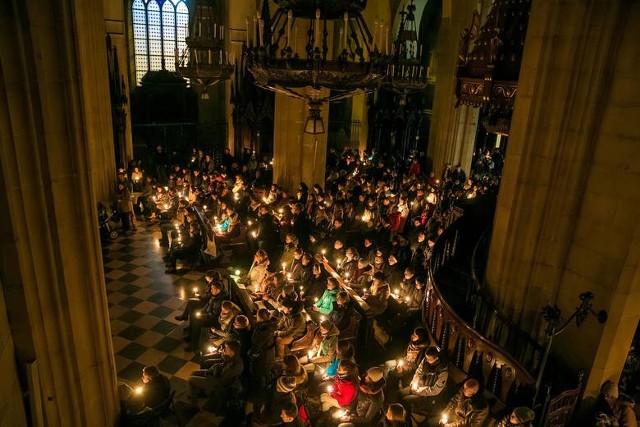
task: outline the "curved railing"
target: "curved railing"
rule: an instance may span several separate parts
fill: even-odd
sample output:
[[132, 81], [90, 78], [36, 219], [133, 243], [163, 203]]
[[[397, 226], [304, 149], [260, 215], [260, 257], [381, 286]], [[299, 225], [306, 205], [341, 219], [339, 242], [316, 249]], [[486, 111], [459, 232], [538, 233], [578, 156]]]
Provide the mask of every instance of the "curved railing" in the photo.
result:
[[472, 327], [490, 341], [499, 346], [513, 357], [534, 376], [538, 374], [544, 350], [541, 345], [515, 324], [492, 303], [484, 291], [485, 275], [484, 270], [488, 257], [489, 240], [491, 233], [490, 226], [482, 235], [474, 248], [471, 263], [471, 274], [473, 290], [471, 301], [474, 307], [474, 313]]
[[460, 377], [471, 376], [483, 382], [487, 391], [494, 395], [502, 403], [510, 406], [530, 402], [534, 385], [534, 375], [514, 357], [498, 345], [474, 329], [448, 304], [437, 284], [438, 271], [454, 257], [461, 238], [460, 228], [461, 218], [449, 226], [435, 243], [429, 263], [427, 292], [423, 302], [422, 317], [423, 324], [428, 328], [435, 342], [447, 352]]

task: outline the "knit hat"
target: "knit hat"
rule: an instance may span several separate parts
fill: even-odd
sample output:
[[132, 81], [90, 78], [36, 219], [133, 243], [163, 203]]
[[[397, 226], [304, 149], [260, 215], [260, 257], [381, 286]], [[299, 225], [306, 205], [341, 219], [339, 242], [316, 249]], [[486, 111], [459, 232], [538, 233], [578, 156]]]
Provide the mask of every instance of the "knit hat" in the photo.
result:
[[293, 391], [296, 387], [296, 381], [295, 377], [291, 376], [281, 376], [277, 381], [276, 388], [277, 392], [286, 393]]
[[523, 406], [524, 407], [516, 407], [513, 411], [513, 413], [520, 423], [524, 423], [529, 422], [534, 420], [535, 416], [535, 412], [531, 409]]
[[367, 375], [375, 384], [383, 378], [384, 374], [381, 368], [377, 367], [372, 367], [367, 370]]
[[617, 399], [619, 395], [618, 386], [617, 384], [611, 381], [608, 381], [603, 384], [601, 391], [603, 395], [607, 395], [612, 397]]

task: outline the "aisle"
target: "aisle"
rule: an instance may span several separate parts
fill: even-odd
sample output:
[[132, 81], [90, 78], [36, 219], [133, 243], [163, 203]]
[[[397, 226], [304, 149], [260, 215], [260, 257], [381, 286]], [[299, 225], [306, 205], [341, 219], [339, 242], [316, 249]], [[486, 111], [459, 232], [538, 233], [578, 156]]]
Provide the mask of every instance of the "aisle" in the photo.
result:
[[163, 250], [157, 243], [160, 233], [157, 225], [146, 227], [139, 222], [137, 232], [122, 235], [103, 248], [104, 269], [110, 313], [112, 335], [118, 380], [131, 384], [140, 381], [142, 368], [147, 365], [155, 365], [170, 378], [175, 390], [184, 390], [190, 373], [199, 367], [195, 362], [195, 353], [184, 351], [185, 344], [182, 340], [184, 323], [175, 320], [174, 316], [180, 314], [185, 302], [192, 294], [194, 286], [201, 286], [204, 273], [195, 271], [180, 275], [168, 275], [164, 273]]

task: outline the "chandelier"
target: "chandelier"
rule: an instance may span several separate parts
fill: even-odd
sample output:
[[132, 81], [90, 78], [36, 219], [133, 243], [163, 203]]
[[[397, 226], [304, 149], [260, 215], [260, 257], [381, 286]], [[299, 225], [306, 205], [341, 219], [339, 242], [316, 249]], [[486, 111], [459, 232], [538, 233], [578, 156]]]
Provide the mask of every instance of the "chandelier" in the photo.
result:
[[[366, 0], [274, 0], [278, 7], [274, 15], [270, 14], [268, 1], [265, 0], [261, 10], [251, 22], [247, 20], [247, 43], [243, 50], [247, 60], [248, 68], [255, 78], [258, 85], [266, 89], [309, 100], [310, 96], [295, 89], [309, 86], [316, 90], [324, 88], [340, 92], [335, 97], [315, 98], [313, 102], [326, 102], [347, 96], [357, 89], [372, 89], [379, 86], [386, 77], [389, 48], [388, 26], [384, 34], [384, 25], [376, 26], [372, 35], [361, 14], [366, 5]], [[377, 44], [385, 41], [386, 33], [386, 51], [382, 53]]]
[[423, 47], [418, 38], [415, 16], [416, 7], [413, 0], [409, 4], [401, 10], [400, 14], [401, 18], [398, 31], [397, 37], [394, 43], [393, 53], [388, 63], [386, 85], [396, 90], [406, 92], [424, 90], [427, 86], [429, 68], [423, 64]]
[[225, 29], [223, 25], [218, 25], [215, 12], [215, 7], [205, 1], [196, 2], [195, 11], [189, 26], [189, 34], [185, 40], [187, 48], [180, 52], [176, 49], [176, 69], [185, 77], [197, 82], [206, 87], [230, 78], [234, 70], [234, 66], [230, 63], [228, 54], [225, 50]]

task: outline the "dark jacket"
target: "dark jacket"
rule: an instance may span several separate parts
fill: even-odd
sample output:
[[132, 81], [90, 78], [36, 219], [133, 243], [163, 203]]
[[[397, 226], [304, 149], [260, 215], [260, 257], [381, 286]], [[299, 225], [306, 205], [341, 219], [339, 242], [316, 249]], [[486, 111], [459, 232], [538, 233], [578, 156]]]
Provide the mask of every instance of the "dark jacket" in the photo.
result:
[[382, 410], [384, 401], [384, 395], [382, 391], [382, 386], [385, 384], [383, 379], [381, 384], [369, 388], [365, 386], [361, 386], [358, 394], [356, 398], [355, 410], [354, 410], [349, 422], [359, 425], [371, 425]]
[[244, 363], [240, 354], [236, 354], [234, 357], [224, 360], [220, 363], [214, 365], [208, 369], [209, 373], [214, 377], [217, 386], [216, 388], [223, 391], [239, 383], [240, 378], [244, 370]]
[[306, 332], [306, 322], [302, 312], [297, 312], [299, 313], [284, 315], [282, 316], [278, 324], [277, 332], [277, 336], [284, 337], [293, 337], [294, 340], [303, 336]]
[[255, 325], [253, 333], [250, 352], [252, 359], [252, 372], [259, 374], [264, 374], [272, 369], [275, 363], [274, 335], [277, 325], [276, 321], [259, 322]]
[[449, 417], [449, 425], [453, 427], [482, 427], [487, 419], [489, 414], [489, 407], [487, 402], [480, 392], [470, 398], [465, 397], [462, 388], [453, 396], [445, 411]]
[[333, 303], [333, 310], [329, 313], [328, 317], [338, 329], [338, 330], [342, 331], [348, 327], [350, 323], [353, 312], [354, 314], [353, 303], [350, 301], [345, 304], [341, 306], [335, 300]]
[[143, 397], [144, 395], [145, 406], [154, 408], [165, 402], [171, 394], [171, 386], [167, 377], [163, 375], [160, 375], [150, 380], [144, 387]]
[[429, 365], [425, 357], [423, 358], [415, 372], [412, 382], [418, 388], [414, 393], [421, 396], [435, 396], [440, 394], [443, 390], [446, 384], [448, 377], [448, 363], [444, 355], [441, 355], [438, 363], [434, 365]]

